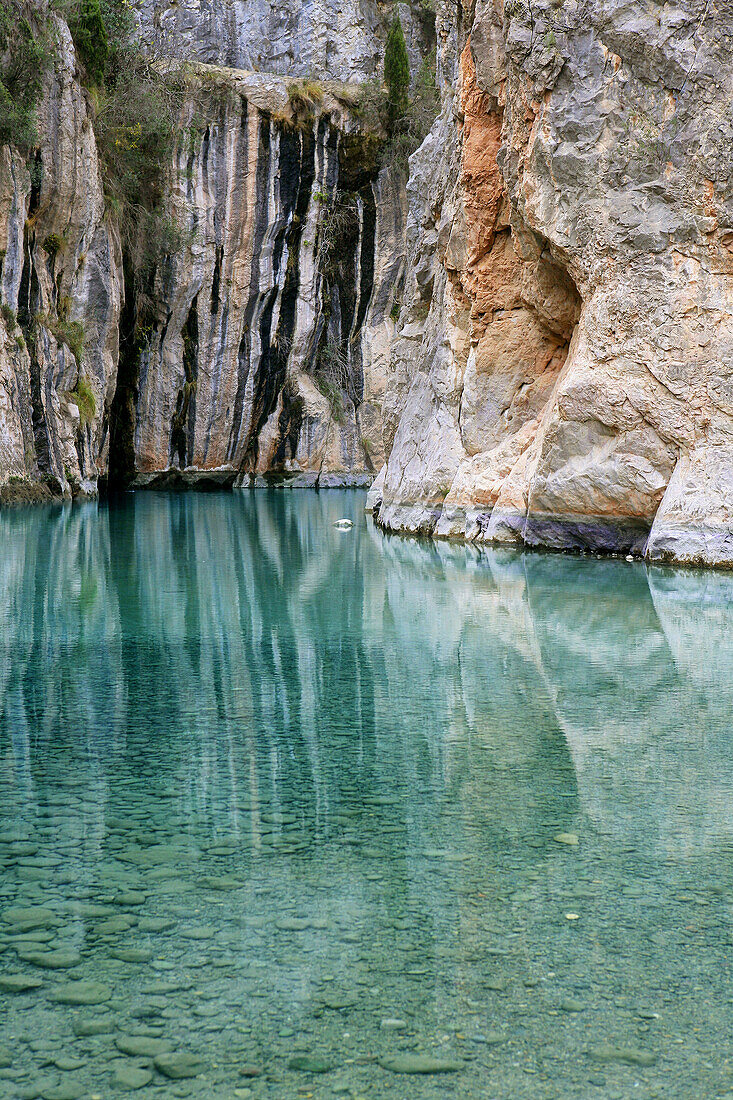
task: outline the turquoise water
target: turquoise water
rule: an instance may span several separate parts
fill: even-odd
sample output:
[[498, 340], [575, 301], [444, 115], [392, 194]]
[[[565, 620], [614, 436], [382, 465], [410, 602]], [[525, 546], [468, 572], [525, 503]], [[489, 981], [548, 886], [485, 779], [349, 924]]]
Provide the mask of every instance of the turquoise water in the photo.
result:
[[[733, 1095], [733, 576], [645, 569], [641, 564], [495, 552], [384, 537], [364, 518], [362, 494], [263, 491], [251, 494], [129, 495], [116, 504], [0, 512], [0, 1097], [71, 1100], [75, 1097], [328, 1098], [711, 1098]], [[349, 532], [332, 526], [343, 515], [355, 520]]]

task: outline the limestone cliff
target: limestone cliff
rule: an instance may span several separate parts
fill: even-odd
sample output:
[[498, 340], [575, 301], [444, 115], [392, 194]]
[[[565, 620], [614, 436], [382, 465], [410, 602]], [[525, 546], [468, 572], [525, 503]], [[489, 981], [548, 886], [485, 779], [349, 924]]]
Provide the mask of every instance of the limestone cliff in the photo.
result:
[[434, 44], [435, 21], [430, 0], [392, 4], [386, 0], [303, 0], [294, 4], [270, 0], [211, 0], [203, 5], [199, 0], [142, 0], [138, 5], [142, 39], [163, 55], [252, 71], [290, 76], [357, 82], [373, 78], [381, 69], [388, 24], [394, 7], [399, 12], [406, 38], [412, 70], [418, 69], [422, 58]]
[[407, 250], [410, 265], [385, 402], [385, 443], [390, 456], [370, 498], [379, 522], [389, 529], [535, 546], [645, 553], [648, 558], [733, 564], [733, 205], [731, 149], [733, 134], [733, 5], [686, 0], [673, 4], [608, 0], [480, 0], [461, 23], [451, 5], [439, 21], [444, 94], [444, 113], [412, 162]]
[[[0, 153], [0, 245], [2, 252], [0, 338], [0, 500], [94, 495], [100, 486], [193, 483], [249, 484], [261, 475], [285, 475], [292, 484], [369, 484], [382, 462], [381, 412], [395, 292], [404, 264], [404, 190], [395, 174], [378, 170], [378, 136], [365, 132], [355, 109], [359, 88], [336, 82], [299, 81], [203, 64], [173, 62], [169, 77], [185, 84], [174, 157], [166, 170], [165, 201], [175, 232], [144, 275], [134, 270], [135, 256], [123, 260], [116, 207], [106, 194], [95, 134], [98, 93], [88, 87], [67, 24], [39, 2], [26, 8], [37, 32], [50, 41], [52, 56], [35, 109], [37, 140], [30, 148], [4, 144]], [[135, 135], [121, 130], [119, 141], [135, 141]]]
[[182, 135], [171, 172], [170, 204], [182, 241], [158, 268], [145, 303], [135, 302], [137, 329], [145, 334], [129, 360], [122, 360], [112, 416], [120, 463], [111, 476], [136, 485], [201, 481], [248, 484], [255, 475], [289, 474], [293, 483], [369, 483], [382, 460], [380, 412], [385, 373], [376, 364], [381, 330], [390, 331], [392, 269], [402, 263], [401, 234], [390, 228], [401, 209], [386, 180], [377, 189], [375, 160], [349, 109], [354, 91], [340, 85], [296, 86], [279, 78], [201, 65], [189, 72]]
[[0, 148], [0, 240], [2, 312], [0, 316], [0, 500], [19, 496], [82, 495], [96, 493], [98, 473], [107, 466], [108, 438], [105, 411], [114, 396], [122, 283], [120, 247], [115, 227], [106, 215], [95, 142], [86, 98], [75, 76], [75, 54], [67, 26], [53, 16], [58, 49], [39, 110], [39, 148], [25, 158], [9, 144]]
[[[358, 86], [377, 71], [392, 7], [375, 0], [313, 0], [301, 5], [143, 2], [137, 7], [137, 34], [163, 61], [187, 72], [179, 139], [167, 171], [166, 202], [179, 231], [143, 281], [123, 261], [115, 212], [106, 201], [95, 136], [96, 108], [65, 22], [52, 14], [56, 47], [38, 107], [38, 143], [23, 155], [12, 142], [0, 150], [0, 499], [26, 494], [85, 495], [104, 485], [209, 481], [243, 486], [274, 475], [308, 484], [376, 481], [369, 498], [379, 524], [390, 530], [553, 548], [642, 553], [651, 559], [733, 564], [733, 0], [634, 0], [478, 0], [472, 5], [438, 4], [437, 24], [429, 0], [399, 5], [414, 74], [437, 36], [442, 113], [411, 162], [406, 192], [399, 171], [380, 169], [378, 144], [357, 111]], [[22, 0], [45, 13], [45, 0]]]

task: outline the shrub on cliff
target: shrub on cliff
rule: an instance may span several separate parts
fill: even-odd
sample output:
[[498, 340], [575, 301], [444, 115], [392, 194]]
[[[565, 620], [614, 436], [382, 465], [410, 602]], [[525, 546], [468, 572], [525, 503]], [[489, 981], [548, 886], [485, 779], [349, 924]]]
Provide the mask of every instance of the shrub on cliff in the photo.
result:
[[68, 23], [77, 53], [81, 60], [91, 81], [96, 84], [101, 84], [104, 79], [109, 55], [109, 44], [108, 35], [99, 0], [79, 0], [75, 5], [69, 5]]
[[164, 207], [165, 176], [180, 129], [181, 84], [177, 78], [160, 70], [152, 56], [142, 50], [137, 37], [134, 13], [129, 0], [53, 0], [58, 11], [67, 21], [88, 82], [92, 84], [93, 123], [108, 204], [120, 229], [123, 246], [138, 285], [147, 280], [162, 250], [175, 244], [173, 222]]
[[0, 0], [0, 144], [12, 144], [23, 150], [34, 147], [38, 140], [35, 111], [37, 102], [42, 90], [43, 79], [52, 58], [51, 38], [45, 22], [38, 18], [32, 7], [21, 0]]
[[410, 83], [410, 72], [409, 59], [399, 14], [395, 13], [387, 38], [384, 62], [384, 80], [387, 87], [387, 106], [390, 126], [394, 125], [405, 113], [408, 107], [408, 94]]
[[42, 326], [50, 331], [58, 342], [66, 345], [80, 364], [83, 356], [85, 335], [83, 323], [77, 320], [71, 321], [65, 316], [43, 312], [35, 315], [33, 319], [34, 326]]
[[354, 111], [360, 119], [363, 127], [367, 132], [378, 133], [386, 129], [386, 91], [382, 82], [376, 78], [371, 78], [360, 85]]
[[436, 54], [434, 49], [421, 63], [407, 108], [402, 116], [394, 126], [391, 139], [385, 151], [386, 162], [399, 165], [403, 170], [407, 170], [409, 156], [418, 148], [427, 135], [439, 112], [440, 100], [435, 78], [436, 70]]
[[383, 146], [380, 160], [383, 166], [395, 166], [406, 172], [408, 168], [408, 158], [420, 145], [428, 133], [439, 112], [440, 98], [436, 82], [436, 53], [435, 49], [422, 60], [413, 89], [399, 118], [394, 118], [391, 113], [389, 91], [373, 80], [362, 85], [357, 110], [364, 127], [373, 132], [386, 131], [390, 136]]
[[95, 129], [108, 195], [118, 207], [152, 211], [162, 200], [164, 176], [178, 130], [178, 95], [176, 86], [160, 76], [139, 56], [130, 56], [125, 65], [103, 88], [98, 96]]
[[89, 382], [85, 375], [80, 372], [77, 379], [76, 385], [69, 395], [70, 399], [76, 404], [79, 411], [81, 425], [86, 426], [92, 422], [96, 414], [96, 401]]

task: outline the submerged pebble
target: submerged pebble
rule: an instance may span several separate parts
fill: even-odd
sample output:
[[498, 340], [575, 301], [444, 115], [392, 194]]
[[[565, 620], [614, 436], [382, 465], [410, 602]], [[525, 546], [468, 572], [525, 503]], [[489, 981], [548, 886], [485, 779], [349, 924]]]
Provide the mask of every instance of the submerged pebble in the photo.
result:
[[437, 1058], [426, 1055], [405, 1053], [388, 1056], [381, 1056], [378, 1060], [378, 1064], [383, 1068], [397, 1074], [437, 1074], [458, 1072], [464, 1068], [465, 1063], [452, 1059]]
[[30, 930], [36, 928], [45, 928], [50, 927], [58, 923], [57, 914], [52, 910], [40, 906], [38, 907], [12, 907], [0, 913], [0, 918], [7, 924], [12, 926], [10, 932], [14, 929], [23, 930]]
[[18, 950], [18, 957], [23, 961], [42, 969], [60, 970], [72, 968], [81, 962], [81, 955], [76, 950], [62, 950], [40, 951]]
[[147, 899], [147, 895], [139, 891], [129, 890], [117, 894], [113, 899], [113, 903], [118, 906], [125, 907], [131, 906], [134, 907], [143, 905]]
[[245, 1064], [239, 1068], [239, 1075], [243, 1077], [254, 1078], [261, 1076], [263, 1072], [262, 1068], [260, 1066], [252, 1064]]
[[118, 1088], [128, 1090], [137, 1090], [145, 1087], [153, 1081], [153, 1073], [149, 1070], [145, 1068], [132, 1065], [119, 1065], [115, 1067], [113, 1075], [113, 1085]]
[[196, 1056], [186, 1052], [167, 1052], [156, 1055], [154, 1059], [155, 1068], [164, 1076], [173, 1080], [178, 1080], [195, 1077], [204, 1071], [204, 1062]]
[[57, 1084], [43, 1085], [37, 1094], [41, 1096], [43, 1100], [82, 1100], [86, 1094], [86, 1088], [82, 1083], [74, 1080], [66, 1080]]
[[602, 1062], [613, 1062], [624, 1063], [641, 1067], [650, 1067], [656, 1064], [658, 1057], [655, 1053], [635, 1048], [623, 1047], [617, 1047], [610, 1045], [602, 1045], [589, 1049], [588, 1054], [593, 1061]]
[[173, 1044], [162, 1039], [152, 1037], [123, 1035], [115, 1038], [115, 1045], [120, 1052], [134, 1057], [152, 1057], [172, 1050]]
[[114, 1030], [115, 1026], [115, 1019], [111, 1016], [104, 1016], [102, 1017], [82, 1018], [77, 1018], [72, 1021], [72, 1030], [77, 1037], [91, 1037], [108, 1033]]
[[292, 1071], [318, 1075], [327, 1073], [334, 1069], [336, 1064], [332, 1059], [324, 1056], [309, 1054], [299, 1054], [291, 1057], [288, 1062], [288, 1068]]
[[0, 991], [8, 993], [23, 993], [39, 989], [43, 984], [42, 980], [32, 978], [22, 974], [16, 974], [2, 973], [0, 976]]
[[585, 1006], [581, 1001], [571, 998], [564, 998], [559, 1002], [559, 1007], [563, 1012], [570, 1013], [579, 1013], [584, 1011]]
[[176, 921], [171, 919], [154, 917], [142, 917], [136, 926], [141, 933], [163, 933], [176, 927]]
[[119, 947], [114, 949], [110, 952], [111, 957], [124, 962], [141, 964], [149, 962], [153, 956], [153, 951], [147, 948], [133, 947]]
[[112, 997], [112, 991], [102, 983], [91, 980], [80, 980], [58, 987], [51, 995], [51, 999], [61, 1004], [70, 1005], [94, 1005], [104, 1003]]

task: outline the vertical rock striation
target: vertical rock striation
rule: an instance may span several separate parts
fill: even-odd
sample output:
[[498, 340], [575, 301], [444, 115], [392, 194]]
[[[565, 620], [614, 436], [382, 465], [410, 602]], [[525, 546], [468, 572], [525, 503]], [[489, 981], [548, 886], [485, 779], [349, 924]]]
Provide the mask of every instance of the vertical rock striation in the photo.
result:
[[402, 257], [399, 193], [377, 177], [374, 154], [348, 109], [348, 89], [333, 85], [298, 91], [279, 79], [201, 65], [191, 77], [181, 141], [172, 173], [171, 200], [183, 242], [158, 268], [152, 288], [136, 306], [136, 322], [145, 339], [120, 377], [116, 414], [120, 423], [123, 405], [129, 440], [118, 442], [131, 459], [122, 477], [138, 485], [206, 481], [246, 484], [253, 478], [281, 474], [298, 484], [368, 483], [382, 460], [380, 409], [385, 377], [376, 354], [391, 304], [388, 291]]
[[2, 313], [0, 317], [0, 499], [94, 494], [98, 475], [106, 470], [108, 447], [106, 409], [113, 394], [116, 374], [121, 293], [121, 262], [118, 236], [106, 215], [96, 148], [85, 96], [75, 77], [75, 56], [68, 29], [62, 21], [52, 16], [58, 47], [38, 110], [39, 148], [26, 158], [10, 145], [0, 148], [0, 240]]
[[291, 80], [202, 65], [188, 65], [181, 137], [170, 169], [168, 194], [174, 242], [145, 277], [124, 265], [114, 215], [106, 207], [88, 94], [79, 80], [72, 41], [65, 22], [53, 16], [54, 58], [38, 108], [39, 148], [24, 153], [9, 145], [0, 151], [0, 227], [2, 302], [0, 356], [0, 500], [94, 495], [99, 484], [113, 486], [205, 482], [243, 485], [266, 475], [284, 476], [293, 484], [368, 484], [383, 461], [381, 416], [395, 289], [404, 268], [404, 189], [395, 175], [378, 171], [375, 138], [362, 132], [354, 109], [354, 87]]

